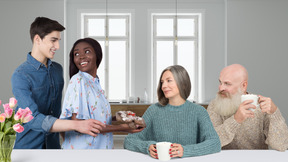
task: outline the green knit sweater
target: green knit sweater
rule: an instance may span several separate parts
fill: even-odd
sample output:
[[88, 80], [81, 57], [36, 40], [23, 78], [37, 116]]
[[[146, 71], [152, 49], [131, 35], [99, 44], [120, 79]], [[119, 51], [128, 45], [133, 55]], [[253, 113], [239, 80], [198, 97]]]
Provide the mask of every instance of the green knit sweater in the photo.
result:
[[158, 103], [152, 105], [148, 108], [143, 116], [147, 127], [142, 131], [138, 133], [133, 134], [129, 134], [125, 139], [124, 144], [124, 148], [133, 151], [141, 152], [149, 155], [148, 147], [152, 144], [164, 141], [168, 142], [181, 144], [184, 150], [183, 157], [187, 157], [198, 156], [220, 152], [221, 148], [221, 144], [218, 136], [212, 124], [209, 116], [206, 110], [202, 106], [186, 101], [185, 103], [179, 106], [173, 106], [169, 104], [165, 106], [162, 106]]

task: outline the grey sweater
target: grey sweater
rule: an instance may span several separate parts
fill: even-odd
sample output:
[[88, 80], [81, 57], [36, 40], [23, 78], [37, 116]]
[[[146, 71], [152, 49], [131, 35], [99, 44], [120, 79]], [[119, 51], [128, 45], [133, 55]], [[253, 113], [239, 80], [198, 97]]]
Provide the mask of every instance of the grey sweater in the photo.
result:
[[155, 144], [163, 141], [181, 144], [184, 150], [183, 157], [188, 157], [197, 156], [215, 153], [220, 152], [221, 148], [219, 137], [214, 129], [208, 114], [206, 110], [201, 106], [187, 101], [182, 105], [178, 106], [174, 106], [170, 105], [162, 106], [157, 103], [152, 105], [148, 108], [143, 116], [147, 126], [142, 132], [137, 133], [133, 134], [129, 134], [125, 139], [124, 144], [124, 148], [133, 151], [141, 152], [149, 155], [148, 149], [151, 144]]

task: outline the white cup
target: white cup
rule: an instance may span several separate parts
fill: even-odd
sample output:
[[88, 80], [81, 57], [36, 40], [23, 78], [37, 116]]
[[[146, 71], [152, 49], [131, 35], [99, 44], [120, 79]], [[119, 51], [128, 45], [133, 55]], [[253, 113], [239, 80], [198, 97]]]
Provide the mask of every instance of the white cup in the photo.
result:
[[[258, 101], [259, 97], [257, 95], [251, 94], [247, 94], [245, 95], [241, 95], [241, 103], [245, 101], [246, 100], [253, 100], [252, 104], [256, 106], [256, 108], [259, 107]], [[255, 111], [255, 109], [251, 108], [248, 110]]]
[[168, 142], [158, 142], [157, 144], [156, 142], [156, 146], [158, 157], [158, 159], [162, 161], [167, 161], [171, 159], [169, 152], [169, 150], [171, 146], [172, 143]]

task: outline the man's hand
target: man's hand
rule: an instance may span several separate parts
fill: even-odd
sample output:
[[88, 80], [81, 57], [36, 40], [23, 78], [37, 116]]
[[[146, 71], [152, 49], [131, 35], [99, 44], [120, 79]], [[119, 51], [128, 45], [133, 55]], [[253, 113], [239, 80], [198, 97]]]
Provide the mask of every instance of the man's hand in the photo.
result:
[[266, 97], [259, 95], [259, 102], [260, 108], [262, 111], [263, 112], [268, 114], [272, 114], [277, 110], [277, 106], [273, 103], [272, 99], [268, 97]]
[[75, 121], [77, 122], [76, 132], [77, 130], [78, 132], [90, 135], [94, 137], [96, 137], [99, 132], [100, 134], [100, 132], [104, 126], [105, 127], [107, 126], [101, 122], [97, 120], [91, 119], [86, 119], [88, 120], [84, 120], [78, 121], [80, 120]]
[[234, 116], [234, 118], [238, 123], [242, 123], [243, 122], [248, 118], [253, 118], [254, 116], [254, 112], [248, 109], [251, 109], [249, 108], [256, 109], [256, 106], [252, 104], [253, 102], [253, 100], [247, 100], [245, 101], [240, 104], [238, 109]]

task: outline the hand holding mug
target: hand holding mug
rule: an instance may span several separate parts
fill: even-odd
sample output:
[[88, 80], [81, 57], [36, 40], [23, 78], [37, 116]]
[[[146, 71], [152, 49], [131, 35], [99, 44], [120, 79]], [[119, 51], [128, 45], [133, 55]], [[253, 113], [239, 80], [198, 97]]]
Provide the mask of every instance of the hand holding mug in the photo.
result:
[[261, 111], [268, 114], [272, 114], [277, 110], [277, 106], [274, 103], [271, 98], [267, 97], [266, 97], [259, 95], [259, 99], [260, 107]]
[[184, 150], [181, 144], [180, 144], [175, 143], [171, 144], [171, 147], [170, 156], [174, 158], [175, 157], [183, 157], [183, 154]]
[[242, 102], [239, 106], [239, 107], [234, 116], [234, 118], [238, 123], [242, 123], [243, 122], [248, 118], [253, 118], [254, 116], [254, 112], [250, 110], [252, 109], [256, 109], [256, 106], [252, 104], [253, 102], [253, 100], [246, 100]]
[[149, 146], [148, 150], [150, 154], [150, 156], [156, 159], [158, 159], [158, 154], [157, 153], [156, 146], [157, 145], [153, 144]]

